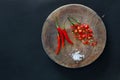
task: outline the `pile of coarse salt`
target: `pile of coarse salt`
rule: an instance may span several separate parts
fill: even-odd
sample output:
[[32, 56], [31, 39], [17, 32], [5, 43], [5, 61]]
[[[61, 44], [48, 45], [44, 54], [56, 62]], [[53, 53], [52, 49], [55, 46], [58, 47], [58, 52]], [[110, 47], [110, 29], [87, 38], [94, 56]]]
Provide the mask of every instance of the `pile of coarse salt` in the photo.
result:
[[79, 52], [81, 51], [77, 51], [73, 53], [72, 54], [71, 56], [74, 61], [80, 61], [84, 59], [86, 57], [84, 55]]

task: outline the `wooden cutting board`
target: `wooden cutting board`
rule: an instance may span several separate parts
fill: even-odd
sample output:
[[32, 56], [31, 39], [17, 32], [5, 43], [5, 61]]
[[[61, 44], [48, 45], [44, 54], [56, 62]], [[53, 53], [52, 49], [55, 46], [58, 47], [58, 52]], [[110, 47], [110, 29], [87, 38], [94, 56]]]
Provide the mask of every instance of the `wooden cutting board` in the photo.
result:
[[[69, 5], [65, 5], [55, 10], [49, 15], [44, 23], [42, 31], [42, 41], [43, 47], [47, 55], [56, 63], [62, 66], [69, 68], [78, 68], [83, 67], [92, 63], [93, 62], [100, 56], [104, 49], [106, 42], [106, 31], [105, 26], [103, 22], [100, 17], [96, 14], [96, 12], [91, 9], [90, 8], [80, 4], [67, 4]], [[74, 17], [82, 23], [84, 23], [89, 24], [91, 29], [93, 30], [94, 36], [95, 37], [97, 41], [97, 45], [94, 47], [92, 47], [88, 45], [83, 45], [80, 41], [75, 38], [71, 31], [70, 24], [70, 23], [67, 19], [68, 16], [70, 16]], [[65, 47], [61, 49], [59, 55], [57, 55], [56, 56], [55, 51], [57, 47], [57, 35], [58, 33], [55, 25], [56, 17], [59, 19], [59, 25], [62, 27], [65, 22], [65, 28], [71, 40], [73, 41], [74, 45], [71, 45], [65, 41]], [[83, 59], [79, 61], [75, 61], [72, 56], [75, 52], [79, 52], [80, 55], [84, 55], [84, 57]]]

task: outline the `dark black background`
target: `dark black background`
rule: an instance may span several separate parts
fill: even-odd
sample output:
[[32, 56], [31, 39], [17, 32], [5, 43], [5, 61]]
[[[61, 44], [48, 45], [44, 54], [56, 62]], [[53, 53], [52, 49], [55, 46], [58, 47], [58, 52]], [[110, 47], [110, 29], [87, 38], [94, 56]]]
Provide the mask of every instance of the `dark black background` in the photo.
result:
[[[120, 80], [120, 49], [120, 18], [120, 0], [0, 0], [0, 80]], [[83, 68], [75, 69], [68, 69], [60, 66], [56, 64], [51, 60], [48, 57], [45, 53], [42, 46], [41, 39], [41, 33], [43, 24], [48, 15], [55, 9], [61, 6], [70, 3], [80, 3], [89, 7], [96, 11], [100, 17], [103, 15], [106, 17], [102, 18], [106, 26], [107, 34], [107, 41], [105, 49], [102, 55], [95, 62], [88, 66]]]

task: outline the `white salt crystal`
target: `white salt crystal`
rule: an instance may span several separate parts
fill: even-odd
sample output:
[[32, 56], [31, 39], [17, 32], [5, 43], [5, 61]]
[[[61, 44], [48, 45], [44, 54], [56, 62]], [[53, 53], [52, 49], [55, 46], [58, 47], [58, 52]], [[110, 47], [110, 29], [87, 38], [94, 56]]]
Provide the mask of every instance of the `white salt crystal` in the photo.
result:
[[72, 59], [75, 61], [79, 61], [83, 60], [85, 56], [79, 53], [81, 52], [79, 51], [72, 53]]
[[105, 15], [106, 14], [102, 15], [102, 18], [106, 17], [105, 16]]

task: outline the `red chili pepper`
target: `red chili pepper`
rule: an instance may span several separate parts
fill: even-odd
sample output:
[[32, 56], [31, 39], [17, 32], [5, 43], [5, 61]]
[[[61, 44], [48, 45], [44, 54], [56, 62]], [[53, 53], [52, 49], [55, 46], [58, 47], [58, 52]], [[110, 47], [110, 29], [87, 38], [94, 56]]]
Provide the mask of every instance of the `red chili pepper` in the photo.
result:
[[69, 42], [70, 44], [74, 44], [73, 43], [68, 36], [68, 35], [65, 29], [62, 30], [62, 31], [64, 35], [64, 36], [68, 43]]
[[57, 38], [57, 48], [55, 52], [57, 55], [59, 54], [61, 46], [60, 41], [60, 35], [58, 33]]
[[59, 27], [58, 23], [58, 19], [56, 17], [56, 24], [57, 30], [60, 36], [62, 44], [62, 48], [64, 47], [65, 41], [64, 43], [65, 39], [64, 41], [64, 35], [61, 28]]
[[61, 28], [59, 27], [58, 26], [57, 30], [60, 36], [62, 44], [62, 48], [63, 48], [65, 43], [64, 36], [64, 35]]

